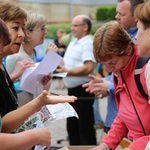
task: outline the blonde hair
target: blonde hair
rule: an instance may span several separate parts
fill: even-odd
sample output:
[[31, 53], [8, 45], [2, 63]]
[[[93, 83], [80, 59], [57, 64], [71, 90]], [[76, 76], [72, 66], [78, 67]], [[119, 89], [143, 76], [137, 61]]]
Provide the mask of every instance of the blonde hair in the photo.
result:
[[43, 23], [45, 24], [46, 22], [46, 18], [43, 14], [29, 11], [27, 11], [27, 20], [25, 26], [25, 30], [28, 30], [32, 31], [36, 25], [39, 25]]
[[144, 26], [144, 29], [146, 29], [150, 27], [150, 1], [146, 2], [137, 6], [135, 9], [134, 15], [137, 19], [141, 21]]
[[19, 7], [20, 6], [16, 3], [13, 3], [9, 1], [0, 1], [0, 18], [4, 20], [6, 23], [6, 21], [10, 21], [14, 20], [19, 19], [21, 18], [26, 20], [27, 19], [27, 15], [25, 10], [23, 8]]
[[93, 53], [95, 58], [97, 62], [105, 61], [112, 58], [112, 56], [116, 55], [117, 56], [126, 55], [127, 53], [126, 49], [130, 43], [133, 45], [134, 45], [132, 40], [126, 31], [120, 26], [118, 22], [114, 21], [112, 21], [105, 24], [98, 29], [94, 36], [93, 47]]
[[[27, 11], [27, 21], [26, 21], [24, 29], [26, 30], [33, 31], [33, 30], [35, 27], [36, 26], [40, 26], [42, 24], [46, 24], [46, 18], [43, 14], [29, 11]], [[30, 39], [27, 37], [25, 37], [24, 40], [24, 42], [30, 42]]]

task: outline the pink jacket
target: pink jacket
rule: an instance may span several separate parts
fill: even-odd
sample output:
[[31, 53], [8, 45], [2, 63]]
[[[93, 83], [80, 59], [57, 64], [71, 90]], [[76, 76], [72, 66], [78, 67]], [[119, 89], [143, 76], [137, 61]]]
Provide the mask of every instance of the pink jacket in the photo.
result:
[[[150, 140], [150, 105], [147, 100], [143, 98], [139, 92], [136, 85], [134, 77], [134, 72], [137, 60], [139, 57], [137, 52], [137, 48], [135, 48], [134, 54], [129, 62], [126, 67], [121, 70], [121, 75], [118, 76], [118, 85], [114, 80], [115, 88], [116, 93], [115, 91], [116, 100], [118, 108], [118, 113], [116, 118], [115, 119], [111, 129], [108, 133], [107, 137], [102, 140], [102, 144], [103, 143], [107, 144], [110, 148], [115, 149], [122, 139], [124, 137], [128, 135], [128, 138], [133, 141], [135, 141], [128, 147], [132, 150], [144, 150], [146, 146]], [[149, 95], [149, 100], [150, 98], [150, 85], [149, 88], [150, 82], [150, 61], [142, 68], [141, 72], [140, 79], [145, 92]], [[145, 129], [146, 135], [143, 134]], [[143, 125], [144, 130], [142, 129], [142, 125]], [[138, 120], [138, 116], [141, 118], [139, 119]], [[142, 124], [140, 123], [141, 119]], [[134, 107], [133, 105], [134, 102]]]

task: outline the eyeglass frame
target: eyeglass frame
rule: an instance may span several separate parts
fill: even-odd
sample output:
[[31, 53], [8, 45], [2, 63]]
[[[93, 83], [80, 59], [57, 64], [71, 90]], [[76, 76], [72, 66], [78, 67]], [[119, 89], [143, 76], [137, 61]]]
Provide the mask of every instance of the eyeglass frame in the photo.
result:
[[75, 24], [72, 24], [71, 27], [76, 27], [86, 25], [82, 23], [83, 24], [77, 24], [79, 25]]
[[36, 28], [38, 29], [31, 28], [27, 30], [31, 31], [46, 31], [46, 25], [41, 28]]

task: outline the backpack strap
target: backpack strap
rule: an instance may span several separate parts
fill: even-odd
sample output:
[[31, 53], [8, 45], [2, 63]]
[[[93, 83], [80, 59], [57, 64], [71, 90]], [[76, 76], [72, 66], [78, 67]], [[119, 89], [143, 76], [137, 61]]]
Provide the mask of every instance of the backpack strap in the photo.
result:
[[143, 66], [147, 63], [150, 58], [150, 57], [139, 57], [139, 58], [136, 65], [135, 70], [135, 76], [134, 74], [135, 78], [135, 82], [138, 89], [141, 94], [144, 98], [148, 100], [148, 96], [145, 92], [140, 81], [140, 73], [142, 69]]

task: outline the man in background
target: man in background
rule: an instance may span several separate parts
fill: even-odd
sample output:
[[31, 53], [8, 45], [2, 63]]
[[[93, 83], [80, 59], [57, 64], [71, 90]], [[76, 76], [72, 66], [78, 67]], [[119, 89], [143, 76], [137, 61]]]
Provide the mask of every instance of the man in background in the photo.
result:
[[74, 103], [71, 104], [76, 111], [79, 116], [79, 118], [72, 117], [67, 119], [67, 129], [69, 137], [69, 141], [70, 145], [96, 145], [96, 138], [94, 126], [93, 104], [94, 100], [94, 95], [86, 92], [82, 85], [90, 80], [88, 76], [88, 74], [94, 73], [93, 72], [95, 64], [95, 60], [93, 54], [93, 40], [91, 37], [90, 33], [92, 25], [90, 20], [87, 16], [83, 15], [79, 15], [75, 17], [74, 17], [71, 24], [71, 31], [75, 39], [70, 42], [65, 53], [64, 58], [64, 66], [60, 64], [60, 68], [56, 70], [59, 72], [68, 72], [67, 77], [63, 79], [65, 85], [68, 89], [68, 93], [69, 95], [73, 95], [78, 97], [78, 101], [73, 104]]

